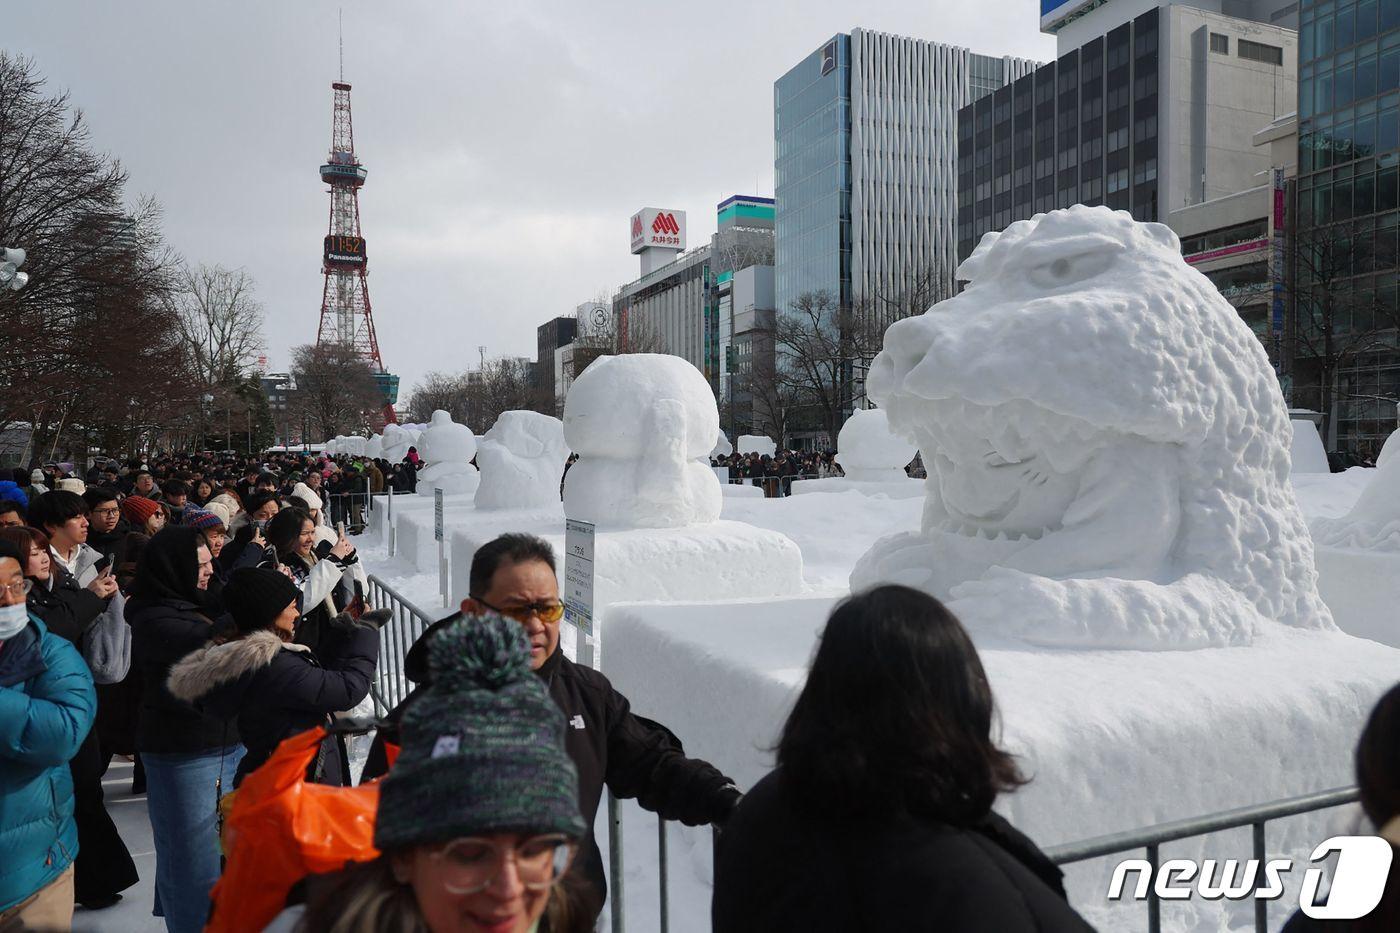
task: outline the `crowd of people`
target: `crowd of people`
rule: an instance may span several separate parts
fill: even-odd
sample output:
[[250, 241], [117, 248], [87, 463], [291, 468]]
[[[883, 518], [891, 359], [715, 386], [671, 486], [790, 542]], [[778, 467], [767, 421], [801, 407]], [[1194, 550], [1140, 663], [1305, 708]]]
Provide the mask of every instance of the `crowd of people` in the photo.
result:
[[[429, 627], [407, 653], [403, 672], [415, 687], [399, 706], [373, 722], [376, 738], [357, 776], [337, 721], [367, 713], [387, 611], [367, 605], [364, 569], [351, 540], [327, 515], [326, 498], [337, 483], [373, 481], [378, 464], [285, 455], [258, 462], [194, 456], [99, 468], [80, 483], [44, 473], [0, 487], [0, 931], [69, 929], [75, 906], [103, 910], [137, 881], [135, 864], [103, 805], [102, 776], [115, 755], [139, 763], [155, 849], [154, 912], [173, 933], [199, 930], [259, 894], [230, 883], [250, 859], [290, 865], [270, 849], [233, 844], [221, 826], [241, 813], [237, 790], [275, 763], [287, 740], [311, 735], [316, 749], [300, 778], [336, 795], [377, 787], [372, 839], [329, 870], [279, 878], [275, 908], [248, 928], [315, 933], [543, 933], [594, 930], [609, 888], [593, 829], [604, 788], [674, 821], [719, 827], [710, 922], [716, 932], [898, 930], [1076, 931], [1092, 929], [1068, 901], [1059, 868], [992, 807], [1030, 779], [996, 740], [994, 700], [977, 651], [958, 619], [932, 596], [894, 584], [852, 595], [832, 610], [803, 688], [775, 741], [776, 768], [745, 793], [718, 766], [689, 756], [676, 734], [636, 712], [605, 676], [566, 657], [559, 641], [563, 616], [555, 554], [547, 542], [524, 534], [504, 534], [476, 551], [462, 609]], [[1357, 748], [1362, 807], [1378, 833], [1400, 847], [1400, 690], [1398, 686], [1377, 705]], [[1350, 930], [1400, 930], [1400, 883], [1391, 883], [1378, 910]]]

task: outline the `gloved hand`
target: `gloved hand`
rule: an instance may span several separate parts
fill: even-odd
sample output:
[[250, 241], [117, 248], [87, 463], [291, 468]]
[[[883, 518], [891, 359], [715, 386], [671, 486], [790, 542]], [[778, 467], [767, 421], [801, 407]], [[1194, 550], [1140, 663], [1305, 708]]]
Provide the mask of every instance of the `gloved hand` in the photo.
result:
[[382, 628], [383, 625], [392, 618], [393, 613], [392, 609], [386, 608], [381, 608], [368, 611], [362, 614], [359, 619], [359, 623], [378, 629]]

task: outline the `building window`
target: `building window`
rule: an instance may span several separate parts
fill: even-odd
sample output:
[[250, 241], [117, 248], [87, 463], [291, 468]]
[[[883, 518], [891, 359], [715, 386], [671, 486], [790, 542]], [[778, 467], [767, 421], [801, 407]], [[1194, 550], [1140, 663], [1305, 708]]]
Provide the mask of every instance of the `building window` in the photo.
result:
[[1210, 52], [1229, 55], [1229, 38], [1227, 35], [1212, 32], [1209, 36]]
[[[1240, 38], [1237, 44], [1237, 53], [1239, 58], [1279, 66], [1283, 65], [1283, 48]], [[1214, 46], [1215, 35], [1212, 34], [1212, 50], [1215, 51]]]

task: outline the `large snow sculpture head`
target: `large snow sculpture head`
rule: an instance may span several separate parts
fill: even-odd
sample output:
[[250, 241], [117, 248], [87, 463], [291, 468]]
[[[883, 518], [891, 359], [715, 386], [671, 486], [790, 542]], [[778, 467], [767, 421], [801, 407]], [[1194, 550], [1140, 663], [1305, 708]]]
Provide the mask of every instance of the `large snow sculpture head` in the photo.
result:
[[891, 430], [886, 411], [876, 410], [855, 410], [839, 431], [837, 460], [848, 480], [886, 482], [907, 480], [905, 468], [917, 453], [914, 444]]
[[656, 353], [598, 357], [570, 386], [563, 418], [566, 443], [580, 457], [565, 476], [564, 509], [568, 517], [614, 528], [668, 528], [718, 520], [723, 498], [717, 477], [707, 461], [719, 430], [718, 413], [714, 396], [700, 371], [680, 357]]
[[416, 444], [418, 435], [399, 424], [386, 424], [382, 434], [381, 451], [383, 458], [393, 463], [401, 462], [407, 454], [409, 447]]
[[532, 411], [509, 411], [501, 414], [493, 426], [481, 438], [477, 455], [482, 478], [474, 499], [477, 509], [522, 508], [556, 505], [560, 502], [560, 484], [569, 451], [564, 441], [563, 425], [559, 419]]
[[476, 468], [469, 463], [477, 455], [477, 442], [470, 427], [453, 422], [449, 413], [443, 410], [435, 410], [432, 415], [430, 423], [418, 440], [417, 447], [420, 456], [426, 465], [418, 474], [417, 492], [421, 495], [433, 495], [435, 489], [442, 489], [444, 493], [463, 493], [475, 491], [479, 477]]
[[891, 325], [868, 379], [869, 394], [887, 411], [891, 427], [916, 441], [930, 475], [921, 533], [878, 541], [853, 572], [852, 587], [888, 580], [920, 586], [945, 599], [972, 629], [1051, 645], [1150, 648], [1245, 644], [1266, 620], [1308, 627], [1331, 627], [1330, 616], [1317, 595], [1310, 539], [1288, 483], [1290, 422], [1274, 375], [1259, 341], [1206, 278], [1185, 264], [1175, 235], [1163, 225], [1137, 223], [1125, 212], [1077, 206], [1013, 224], [999, 235], [989, 234], [959, 270], [969, 287], [925, 314]]

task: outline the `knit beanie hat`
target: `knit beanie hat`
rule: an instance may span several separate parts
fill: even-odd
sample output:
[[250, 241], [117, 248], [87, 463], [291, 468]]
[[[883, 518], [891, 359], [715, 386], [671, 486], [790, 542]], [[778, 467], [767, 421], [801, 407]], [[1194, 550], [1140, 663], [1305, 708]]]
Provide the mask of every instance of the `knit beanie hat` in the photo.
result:
[[141, 527], [160, 509], [160, 504], [144, 496], [132, 495], [124, 498], [120, 504], [122, 514], [132, 526]]
[[490, 832], [557, 833], [580, 838], [587, 829], [579, 810], [577, 769], [565, 749], [566, 720], [542, 681], [530, 668], [529, 642], [521, 625], [494, 613], [467, 616], [441, 630], [429, 644], [432, 683], [404, 711], [401, 724], [402, 750], [381, 787], [373, 844], [384, 852]]
[[245, 567], [234, 570], [222, 592], [222, 599], [239, 631], [245, 633], [267, 628], [300, 594], [298, 587], [283, 572], [261, 567]]
[[323, 503], [319, 496], [308, 486], [303, 482], [297, 482], [293, 488], [291, 495], [301, 499], [307, 504], [309, 508], [320, 511], [323, 507]]
[[56, 489], [69, 491], [81, 496], [86, 490], [86, 485], [82, 479], [70, 477], [66, 477], [57, 481]]
[[195, 508], [187, 508], [184, 512], [184, 516], [181, 524], [201, 531], [210, 529], [226, 527], [224, 521], [210, 510]]
[[212, 500], [205, 505], [204, 510], [216, 517], [223, 526], [227, 529], [231, 527], [234, 510], [221, 501]]
[[42, 469], [35, 468], [30, 475], [30, 481], [35, 484], [45, 484], [46, 477]]

